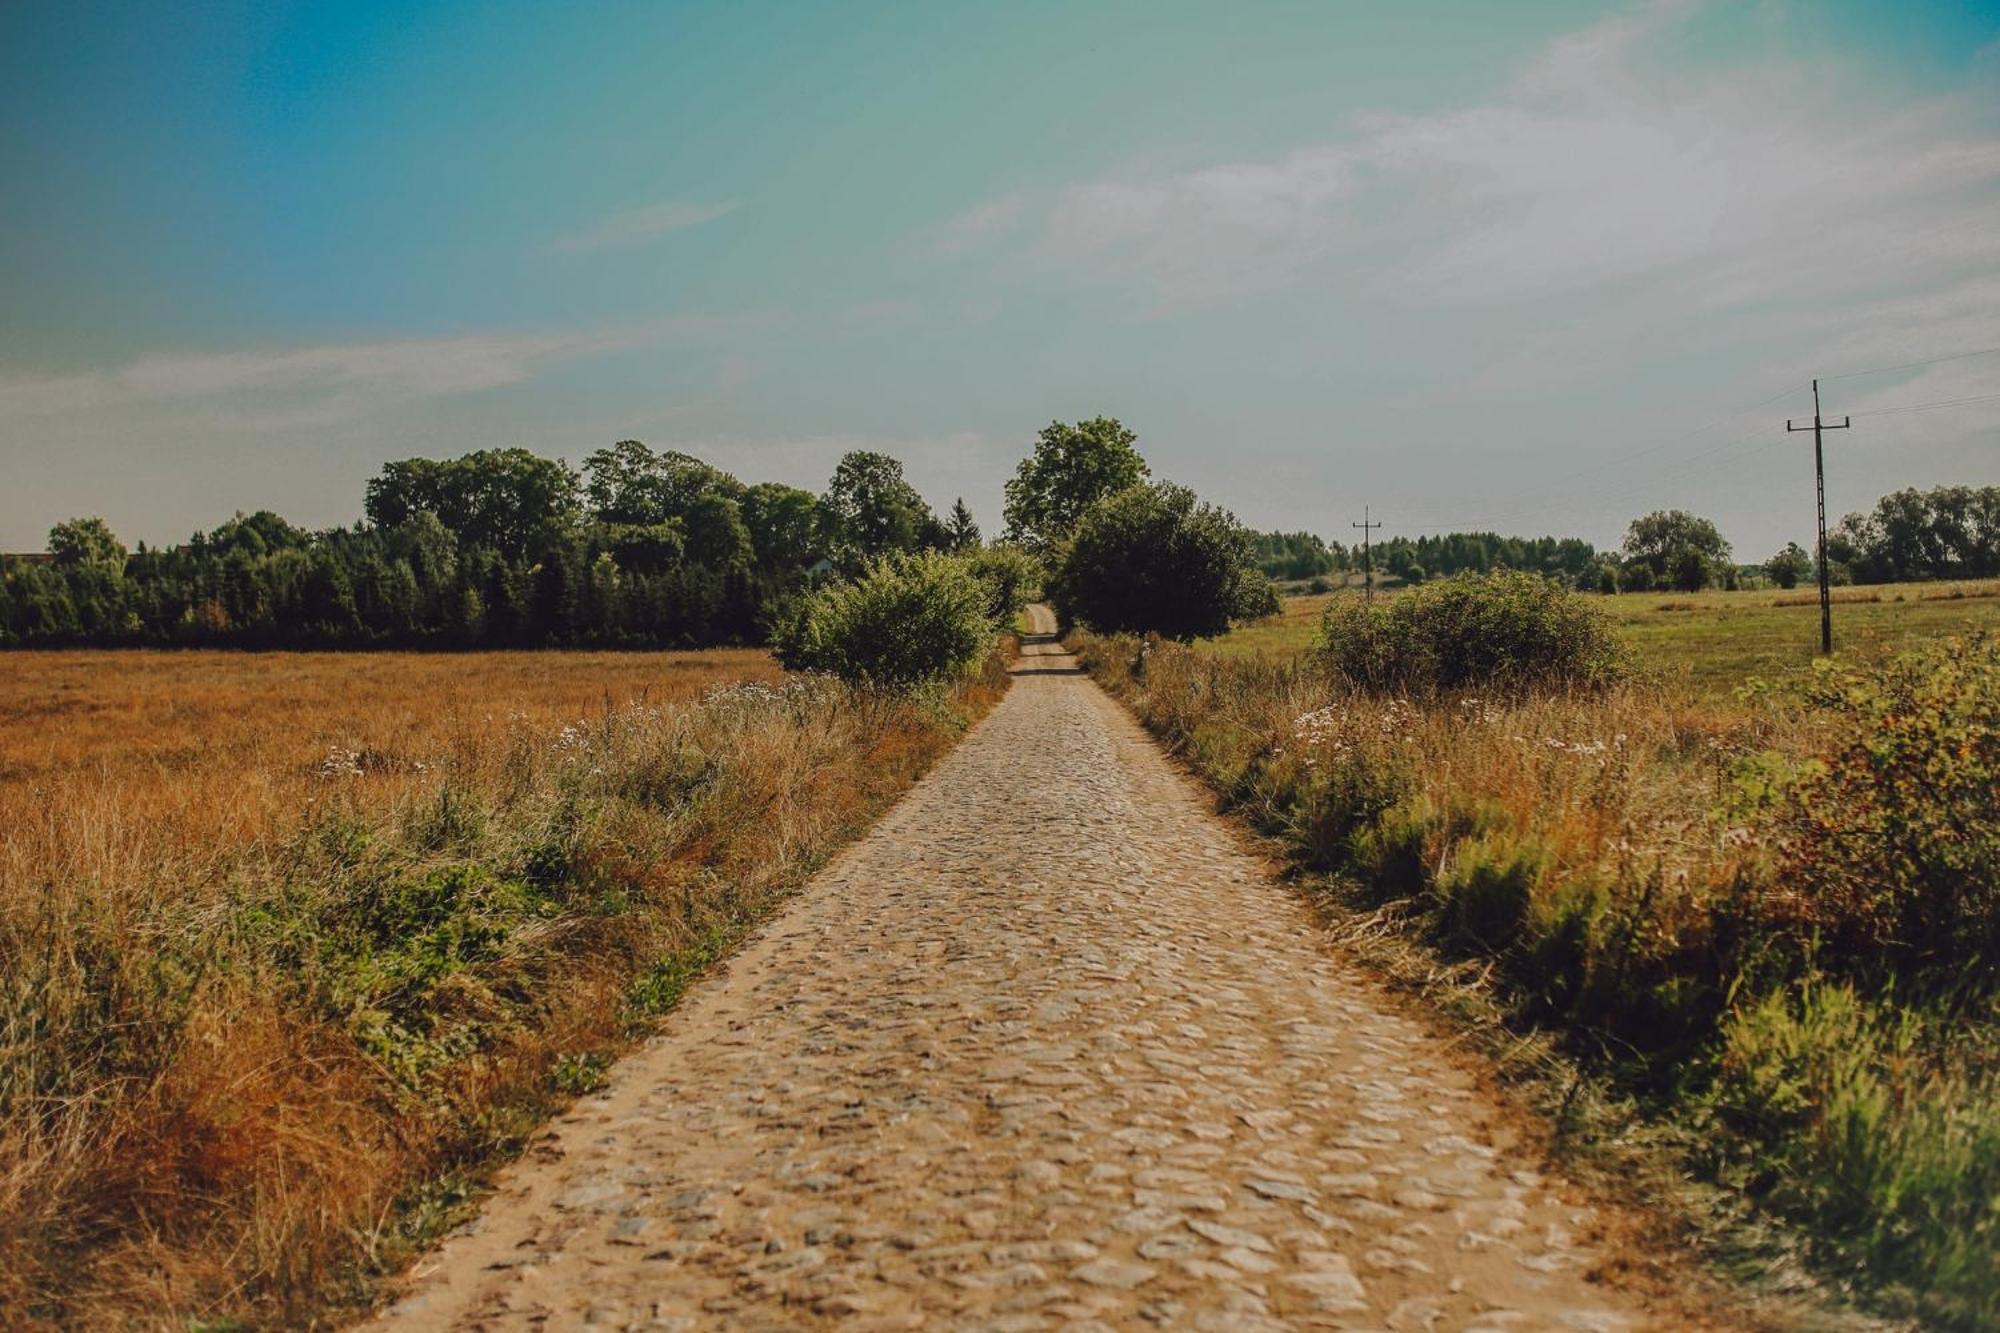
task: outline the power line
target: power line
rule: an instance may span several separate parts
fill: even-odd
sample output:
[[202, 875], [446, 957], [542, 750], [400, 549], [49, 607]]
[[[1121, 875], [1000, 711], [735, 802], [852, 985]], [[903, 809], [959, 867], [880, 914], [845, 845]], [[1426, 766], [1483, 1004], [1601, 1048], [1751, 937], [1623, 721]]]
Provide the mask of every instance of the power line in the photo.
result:
[[[1400, 530], [1416, 533], [1439, 533], [1497, 528], [1523, 514], [1546, 510], [1550, 505], [1602, 503], [1640, 493], [1663, 480], [1680, 476], [1692, 466], [1736, 446], [1753, 443], [1759, 436], [1746, 434], [1679, 459], [1672, 468], [1649, 481], [1622, 485], [1608, 492], [1595, 485], [1522, 497], [1519, 503], [1456, 522], [1399, 525]], [[1729, 423], [1734, 419], [1796, 393], [1804, 392], [1809, 386], [1794, 384], [1713, 420], [1709, 424], [1603, 460], [1568, 474], [1572, 479], [1589, 477], [1688, 442]], [[1891, 365], [1821, 376], [1824, 380], [1845, 379], [1919, 368], [2000, 353], [2000, 345]], [[1854, 411], [1849, 416], [1875, 417], [2000, 401], [2000, 394], [1988, 394]], [[1418, 510], [1415, 516], [1422, 519], [1438, 512]]]
[[[1690, 431], [1679, 432], [1656, 443], [1610, 457], [1588, 467], [1572, 471], [1568, 475], [1573, 479], [1591, 476], [1700, 437], [1728, 424], [1735, 418], [1807, 389], [1807, 384], [1792, 384], [1753, 403], [1745, 405]], [[1592, 486], [1579, 490], [1540, 494], [1533, 500], [1509, 509], [1489, 512], [1500, 518], [1566, 500], [1591, 498]], [[1746, 436], [1694, 456], [1698, 459], [1708, 457], [1734, 444], [1747, 442], [1753, 437]], [[1464, 524], [1454, 526], [1413, 526], [1414, 531], [1464, 530]], [[1419, 510], [1417, 515], [1422, 518], [1427, 511]]]
[[1877, 416], [1932, 410], [1942, 408], [2000, 401], [2000, 393], [1908, 404], [1898, 404], [1883, 408], [1857, 411], [1850, 415]]
[[1957, 353], [1895, 365], [1845, 372], [1820, 377], [1824, 380], [1844, 379], [1918, 368], [1986, 355], [2000, 353], [2000, 346]]

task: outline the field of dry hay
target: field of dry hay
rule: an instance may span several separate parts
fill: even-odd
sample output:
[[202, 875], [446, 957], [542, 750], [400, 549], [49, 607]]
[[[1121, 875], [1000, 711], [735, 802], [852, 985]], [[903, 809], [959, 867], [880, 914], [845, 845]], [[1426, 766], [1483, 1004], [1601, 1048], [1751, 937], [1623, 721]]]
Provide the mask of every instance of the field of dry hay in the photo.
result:
[[783, 674], [759, 651], [665, 654], [435, 654], [19, 653], [0, 655], [0, 797], [8, 814], [0, 859], [0, 1308], [29, 1326], [122, 1327], [138, 1321], [304, 1326], [368, 1299], [371, 1284], [459, 1213], [480, 1178], [677, 999], [683, 985], [906, 787], [1005, 686], [998, 664], [953, 690], [897, 700]]

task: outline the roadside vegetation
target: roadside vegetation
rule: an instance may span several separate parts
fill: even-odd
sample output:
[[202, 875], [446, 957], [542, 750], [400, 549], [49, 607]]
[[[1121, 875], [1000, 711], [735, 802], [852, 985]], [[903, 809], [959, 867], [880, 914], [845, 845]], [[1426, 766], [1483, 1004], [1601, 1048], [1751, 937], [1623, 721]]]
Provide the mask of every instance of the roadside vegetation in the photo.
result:
[[12, 1325], [121, 1326], [178, 1318], [192, 1326], [296, 1326], [354, 1304], [464, 1211], [487, 1167], [521, 1148], [541, 1121], [583, 1091], [718, 957], [928, 767], [1005, 688], [990, 601], [1005, 600], [960, 557], [921, 556], [892, 567], [960, 589], [964, 636], [928, 671], [849, 684], [830, 674], [784, 676], [766, 653], [453, 655], [15, 654], [0, 659], [0, 784], [10, 821], [0, 862], [0, 1299]]
[[1435, 960], [1428, 971], [1474, 981], [1520, 1034], [1545, 1033], [1608, 1094], [1677, 1139], [1684, 1162], [1768, 1211], [1793, 1219], [1828, 1272], [1865, 1274], [1884, 1303], [1946, 1327], [1989, 1327], [2000, 1315], [2000, 1047], [1991, 964], [2000, 909], [2000, 639], [1981, 629], [1818, 665], [1732, 696], [1623, 648], [1607, 603], [1524, 574], [1452, 579], [1365, 607], [1350, 593], [1319, 606], [1318, 624], [1289, 651], [1223, 651], [1131, 636], [1076, 635], [1083, 660], [1244, 817], [1288, 846], [1306, 883], [1365, 930], [1405, 938]]

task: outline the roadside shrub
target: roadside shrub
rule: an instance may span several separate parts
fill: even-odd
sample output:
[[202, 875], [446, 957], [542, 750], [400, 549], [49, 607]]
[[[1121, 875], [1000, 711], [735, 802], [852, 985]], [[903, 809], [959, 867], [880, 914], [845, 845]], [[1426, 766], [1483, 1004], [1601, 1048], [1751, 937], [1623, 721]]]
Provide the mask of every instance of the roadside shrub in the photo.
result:
[[1279, 604], [1268, 579], [1254, 565], [1254, 538], [1226, 511], [1198, 501], [1190, 489], [1167, 482], [1137, 485], [1100, 500], [1084, 513], [1069, 541], [1058, 552], [1048, 589], [1063, 620], [1106, 633], [1152, 633], [1182, 641], [1226, 632], [1231, 620], [1275, 613]]
[[963, 558], [934, 552], [894, 553], [869, 563], [858, 581], [830, 583], [802, 600], [791, 618], [781, 626], [774, 645], [779, 661], [789, 669], [828, 672], [847, 682], [905, 690], [930, 681], [962, 676], [979, 660], [993, 635], [988, 613], [991, 592]]
[[1514, 943], [1529, 920], [1530, 907], [1550, 862], [1546, 850], [1533, 840], [1524, 840], [1509, 831], [1497, 831], [1459, 843], [1435, 890], [1441, 902], [1440, 927], [1487, 952], [1502, 952]]
[[1415, 588], [1378, 607], [1343, 599], [1329, 606], [1322, 620], [1318, 647], [1323, 661], [1338, 675], [1365, 689], [1430, 693], [1474, 687], [1512, 691], [1601, 689], [1620, 675], [1620, 654], [1606, 615], [1580, 595], [1538, 575], [1504, 571], [1486, 575], [1468, 574]]
[[1740, 1008], [1725, 1025], [1715, 1081], [1704, 1102], [1727, 1134], [1714, 1140], [1743, 1186], [1773, 1205], [1809, 1221], [1819, 1241], [1903, 1285], [1902, 1301], [1932, 1327], [1991, 1328], [2000, 1317], [2000, 1279], [1993, 1256], [2000, 1241], [2000, 1082], [1993, 1073], [1992, 1037], [1961, 1039], [1955, 1052], [1940, 1039], [1950, 1027], [1933, 1014], [1872, 1002], [1845, 983], [1816, 980]]
[[987, 590], [987, 614], [998, 628], [1009, 626], [1025, 605], [1041, 597], [1043, 572], [1040, 562], [1019, 546], [997, 544], [973, 550], [965, 556], [971, 571]]
[[1807, 701], [1823, 718], [1828, 747], [1806, 764], [1782, 797], [1776, 894], [1766, 908], [1800, 934], [1823, 935], [1825, 962], [1851, 973], [1888, 962], [1948, 982], [1964, 969], [1989, 967], [2000, 942], [2000, 695], [2000, 638], [1984, 633], [1968, 638], [1952, 638], [1869, 665], [1821, 663], [1806, 689]]

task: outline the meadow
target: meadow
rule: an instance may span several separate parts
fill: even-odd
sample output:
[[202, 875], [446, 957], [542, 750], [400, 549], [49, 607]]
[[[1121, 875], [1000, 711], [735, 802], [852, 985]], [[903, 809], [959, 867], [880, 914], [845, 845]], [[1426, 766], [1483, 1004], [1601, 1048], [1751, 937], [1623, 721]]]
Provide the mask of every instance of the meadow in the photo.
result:
[[[1281, 616], [1193, 646], [1078, 633], [1074, 641], [1091, 669], [1247, 821], [1276, 840], [1336, 927], [1388, 970], [1479, 1025], [1539, 1088], [1560, 1131], [1605, 1147], [1650, 1142], [1657, 1179], [1702, 1178], [1712, 1190], [1688, 1217], [1691, 1235], [1742, 1214], [1795, 1220], [1792, 1240], [1841, 1286], [1860, 1277], [1878, 1305], [1941, 1327], [1989, 1327], [2000, 1315], [2000, 1046], [1991, 966], [2000, 883], [2000, 605], [1993, 584], [1847, 590], [1834, 616], [1841, 654], [1814, 667], [1817, 605], [1779, 591], [1591, 598], [1628, 657], [1626, 678], [1606, 689], [1365, 690], [1344, 682], [1313, 649], [1326, 598], [1293, 598]], [[1764, 1252], [1748, 1268], [1783, 1271], [1784, 1262]]]
[[675, 653], [278, 654], [16, 652], [0, 656], [0, 1157], [0, 1307], [18, 1324], [117, 1328], [170, 1315], [192, 1327], [305, 1325], [366, 1300], [372, 1285], [463, 1211], [482, 1177], [674, 1004], [684, 985], [912, 782], [1005, 687], [998, 656], [960, 683], [895, 696], [784, 673], [760, 650]]
[[[1804, 586], [1794, 589], [1628, 593], [1592, 598], [1610, 617], [1640, 672], [1665, 681], [1684, 676], [1698, 694], [1720, 699], [1753, 677], [1770, 677], [1810, 665], [1818, 650], [1819, 614], [1816, 588]], [[1836, 649], [1854, 658], [1878, 656], [1911, 638], [2000, 625], [2000, 582], [1986, 580], [1834, 588], [1833, 609]], [[1204, 641], [1204, 649], [1227, 655], [1300, 652], [1310, 647], [1326, 606], [1336, 598], [1361, 596], [1356, 590], [1287, 597], [1278, 616], [1244, 626], [1223, 637]], [[1377, 597], [1395, 597], [1395, 590], [1378, 590]]]

